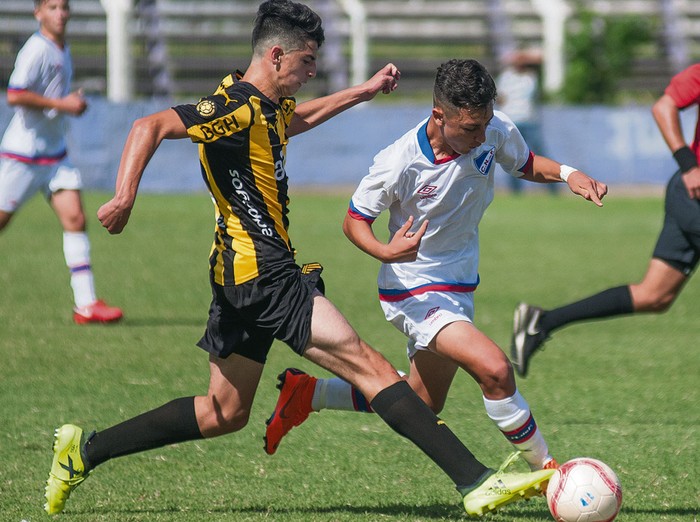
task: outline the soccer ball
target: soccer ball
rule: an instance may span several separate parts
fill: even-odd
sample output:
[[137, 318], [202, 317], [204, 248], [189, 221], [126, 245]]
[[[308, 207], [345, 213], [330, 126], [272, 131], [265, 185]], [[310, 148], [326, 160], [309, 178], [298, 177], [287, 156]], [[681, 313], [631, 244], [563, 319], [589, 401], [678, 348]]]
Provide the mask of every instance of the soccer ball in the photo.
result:
[[619, 511], [622, 500], [622, 490], [620, 481], [614, 471], [602, 461], [590, 458], [577, 458], [566, 462], [560, 466], [551, 478], [547, 487], [547, 501], [551, 514], [557, 522], [609, 522], [615, 519]]

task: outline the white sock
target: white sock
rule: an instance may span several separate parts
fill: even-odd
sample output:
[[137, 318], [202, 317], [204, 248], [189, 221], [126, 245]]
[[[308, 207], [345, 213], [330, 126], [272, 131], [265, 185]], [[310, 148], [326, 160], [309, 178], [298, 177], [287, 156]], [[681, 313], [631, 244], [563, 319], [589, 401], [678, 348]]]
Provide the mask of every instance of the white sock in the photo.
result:
[[523, 457], [528, 463], [532, 470], [540, 470], [551, 458], [548, 451], [548, 447], [532, 415], [528, 403], [516, 389], [515, 395], [501, 400], [491, 400], [483, 397], [487, 414], [516, 449], [521, 451]]
[[[373, 413], [371, 406], [362, 393], [347, 382], [337, 377], [327, 379], [317, 379], [314, 393], [312, 399], [312, 410], [317, 411], [325, 409]], [[397, 369], [397, 373], [403, 378], [407, 375], [403, 372]]]
[[328, 379], [318, 379], [316, 385], [312, 401], [312, 408], [315, 412], [324, 409], [351, 411], [372, 412], [371, 408], [365, 397], [355, 388], [347, 382], [342, 379], [337, 377]]
[[79, 309], [93, 304], [97, 300], [94, 285], [94, 280], [90, 260], [90, 244], [86, 232], [63, 232], [63, 245], [65, 261], [70, 270], [71, 278], [71, 285], [73, 290], [75, 306]]

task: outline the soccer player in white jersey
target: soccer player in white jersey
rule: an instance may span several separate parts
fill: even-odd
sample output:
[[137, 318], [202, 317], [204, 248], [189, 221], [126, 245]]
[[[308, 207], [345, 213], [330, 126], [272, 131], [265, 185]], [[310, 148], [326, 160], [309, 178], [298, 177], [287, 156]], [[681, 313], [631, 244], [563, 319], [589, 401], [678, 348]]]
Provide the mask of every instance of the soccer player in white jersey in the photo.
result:
[[15, 113], [0, 143], [0, 231], [6, 227], [17, 210], [33, 195], [40, 192], [49, 200], [63, 228], [63, 247], [65, 259], [69, 269], [74, 298], [74, 320], [77, 324], [114, 322], [123, 318], [121, 309], [109, 306], [96, 296], [90, 257], [90, 245], [86, 230], [86, 221], [82, 206], [80, 192], [82, 185], [80, 173], [67, 159], [65, 132], [67, 115], [79, 116], [86, 110], [87, 104], [80, 92], [71, 92], [72, 63], [69, 49], [65, 40], [66, 26], [70, 16], [69, 0], [35, 0], [34, 15], [40, 25], [39, 30], [31, 36], [19, 52], [9, 82], [7, 94], [8, 104], [15, 107]]
[[[557, 466], [526, 402], [517, 389], [513, 369], [504, 352], [474, 325], [474, 293], [479, 283], [479, 257], [478, 224], [493, 198], [495, 164], [521, 179], [542, 183], [566, 181], [571, 191], [599, 205], [608, 188], [582, 172], [532, 152], [510, 119], [492, 108], [497, 93], [492, 76], [475, 60], [452, 60], [439, 66], [434, 88], [434, 105], [430, 116], [376, 156], [372, 167], [353, 195], [343, 226], [346, 235], [357, 247], [382, 262], [378, 280], [380, 302], [387, 319], [408, 337], [409, 384], [436, 413], [442, 410], [452, 381], [459, 367], [471, 375], [480, 385], [487, 414], [533, 470]], [[274, 454], [282, 437], [294, 426], [302, 423], [312, 410], [329, 409], [372, 411], [359, 392], [340, 379], [318, 379], [291, 368], [280, 374], [280, 399], [268, 422], [265, 450]], [[388, 244], [378, 240], [372, 228], [375, 218], [388, 209], [390, 237]]]

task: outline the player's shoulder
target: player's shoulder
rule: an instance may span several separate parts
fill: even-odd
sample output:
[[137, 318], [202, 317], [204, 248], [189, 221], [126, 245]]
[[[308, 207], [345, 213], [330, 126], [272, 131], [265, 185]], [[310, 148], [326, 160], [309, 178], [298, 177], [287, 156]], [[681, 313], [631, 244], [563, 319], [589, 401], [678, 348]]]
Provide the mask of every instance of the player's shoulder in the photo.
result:
[[389, 144], [379, 151], [375, 157], [375, 162], [382, 161], [397, 165], [409, 163], [417, 156], [421, 155], [420, 138], [420, 134], [423, 122], [402, 135], [393, 142]]
[[34, 32], [25, 42], [18, 53], [19, 57], [30, 55], [42, 54], [48, 52], [49, 50], [48, 40], [38, 32]]

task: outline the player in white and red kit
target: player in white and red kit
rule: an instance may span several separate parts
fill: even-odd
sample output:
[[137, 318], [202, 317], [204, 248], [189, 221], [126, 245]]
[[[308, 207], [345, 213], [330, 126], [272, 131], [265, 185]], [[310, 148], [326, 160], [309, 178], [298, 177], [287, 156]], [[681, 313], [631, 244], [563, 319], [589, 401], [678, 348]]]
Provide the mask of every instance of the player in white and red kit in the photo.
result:
[[680, 118], [680, 111], [692, 106], [697, 108], [700, 103], [700, 64], [693, 64], [672, 78], [664, 93], [652, 106], [652, 113], [666, 143], [672, 152], [679, 168], [667, 183], [664, 222], [645, 275], [639, 283], [612, 287], [575, 302], [547, 310], [521, 302], [515, 310], [513, 336], [511, 348], [515, 368], [522, 375], [526, 375], [531, 357], [554, 331], [575, 322], [641, 313], [662, 313], [669, 309], [700, 261], [700, 134], [700, 117], [696, 123], [695, 133], [691, 146], [687, 145], [683, 135]]
[[[497, 88], [487, 70], [475, 60], [451, 60], [438, 68], [431, 116], [377, 155], [371, 168], [353, 195], [343, 231], [357, 247], [383, 262], [378, 279], [380, 301], [387, 319], [408, 337], [409, 383], [436, 413], [443, 408], [451, 382], [460, 367], [473, 376], [481, 388], [487, 413], [534, 471], [556, 465], [525, 400], [517, 390], [513, 370], [504, 352], [474, 325], [473, 295], [479, 283], [479, 223], [494, 194], [495, 163], [513, 175], [532, 182], [559, 182], [565, 179], [572, 191], [599, 205], [608, 188], [580, 171], [532, 153], [511, 120], [505, 114], [492, 110]], [[306, 413], [323, 409], [369, 410], [353, 388], [339, 379], [317, 379], [287, 370], [282, 376], [282, 395], [287, 404], [295, 404]], [[389, 210], [389, 243], [378, 240], [371, 225], [382, 212]], [[311, 399], [305, 404], [293, 400], [294, 388]]]
[[69, 48], [65, 41], [65, 32], [70, 13], [68, 0], [36, 0], [34, 14], [40, 25], [40, 30], [31, 36], [19, 52], [9, 82], [7, 95], [8, 103], [16, 109], [0, 144], [0, 230], [4, 229], [21, 206], [34, 194], [41, 192], [51, 204], [63, 228], [63, 249], [66, 262], [70, 270], [74, 299], [74, 319], [77, 324], [114, 322], [122, 318], [122, 311], [96, 298], [90, 256], [90, 244], [86, 233], [85, 220], [80, 194], [82, 183], [80, 173], [67, 159], [65, 134], [67, 115], [80, 116], [88, 106], [79, 92], [70, 92], [72, 64]]

